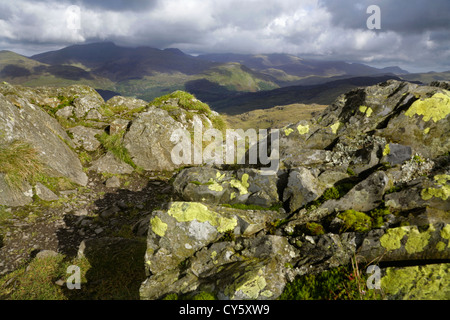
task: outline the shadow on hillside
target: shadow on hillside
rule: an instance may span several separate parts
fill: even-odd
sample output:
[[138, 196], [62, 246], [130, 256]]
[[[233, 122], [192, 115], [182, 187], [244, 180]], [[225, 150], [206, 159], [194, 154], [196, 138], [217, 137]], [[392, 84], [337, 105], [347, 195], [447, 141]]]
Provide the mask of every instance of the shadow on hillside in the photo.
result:
[[[92, 207], [96, 208], [86, 216], [77, 216], [73, 213], [65, 215], [64, 220], [67, 227], [58, 231], [60, 250], [74, 263], [80, 267], [81, 281], [81, 289], [68, 290], [64, 285], [64, 292], [69, 300], [139, 300], [139, 286], [146, 279], [144, 258], [146, 249], [146, 233], [148, 229], [148, 218], [152, 211], [172, 200], [172, 188], [167, 181], [159, 180], [150, 180], [145, 187], [138, 191], [133, 191], [122, 189], [112, 191], [99, 198]], [[79, 251], [83, 253], [76, 258]]]

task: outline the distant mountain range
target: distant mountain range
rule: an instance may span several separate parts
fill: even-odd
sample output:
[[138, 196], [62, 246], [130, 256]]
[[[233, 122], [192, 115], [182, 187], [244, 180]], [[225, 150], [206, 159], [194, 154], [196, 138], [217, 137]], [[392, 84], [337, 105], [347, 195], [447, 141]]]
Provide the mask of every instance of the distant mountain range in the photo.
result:
[[[64, 86], [74, 84], [86, 84], [96, 88], [107, 97], [117, 94], [149, 100], [175, 90], [185, 90], [194, 94], [200, 99], [210, 104], [212, 108], [226, 112], [229, 108], [234, 113], [240, 105], [246, 110], [262, 106], [252, 106], [252, 102], [257, 103], [261, 98], [273, 102], [285, 100], [291, 103], [321, 103], [332, 101], [342, 90], [347, 91], [349, 86], [372, 85], [381, 76], [397, 77], [412, 81], [449, 79], [449, 73], [429, 74], [410, 74], [398, 67], [376, 68], [362, 64], [339, 61], [324, 61], [305, 59], [286, 54], [249, 55], [241, 54], [209, 54], [197, 56], [186, 54], [176, 48], [160, 49], [145, 47], [130, 48], [118, 46], [111, 42], [89, 44], [76, 45], [27, 57], [8, 51], [0, 51], [0, 80], [28, 86]], [[293, 101], [289, 98], [281, 99], [282, 95], [289, 96], [293, 99], [302, 97], [303, 101]], [[375, 77], [372, 81], [366, 77]]]

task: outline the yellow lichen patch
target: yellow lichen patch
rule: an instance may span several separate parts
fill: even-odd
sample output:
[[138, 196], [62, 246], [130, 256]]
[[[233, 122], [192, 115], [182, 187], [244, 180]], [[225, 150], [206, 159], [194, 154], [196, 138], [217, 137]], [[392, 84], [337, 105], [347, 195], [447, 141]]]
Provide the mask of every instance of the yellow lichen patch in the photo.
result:
[[286, 136], [288, 136], [293, 132], [295, 131], [291, 128], [286, 128], [288, 129], [284, 129], [284, 132]]
[[430, 130], [430, 128], [425, 128], [427, 129], [424, 129], [423, 133], [426, 135], [429, 134]]
[[450, 225], [448, 224], [446, 224], [441, 230], [440, 234], [442, 238], [448, 240], [448, 244], [447, 247], [450, 248]]
[[396, 298], [407, 300], [447, 300], [450, 293], [450, 278], [448, 275], [450, 264], [430, 264], [423, 266], [415, 266], [400, 268], [386, 268], [385, 274], [381, 280], [381, 289], [387, 294], [391, 296], [397, 296]]
[[445, 250], [447, 246], [444, 242], [440, 241], [436, 244], [436, 249], [439, 251], [443, 251]]
[[222, 185], [221, 185], [216, 181], [211, 178], [209, 181], [209, 184], [208, 189], [212, 191], [220, 192], [224, 190], [223, 189]]
[[406, 111], [405, 115], [409, 117], [413, 117], [415, 115], [423, 115], [423, 120], [427, 122], [431, 120], [437, 122], [447, 117], [450, 113], [450, 97], [447, 90], [445, 93], [436, 93], [430, 98], [423, 100], [418, 100], [413, 103], [410, 108]]
[[195, 220], [199, 222], [209, 222], [213, 226], [217, 227], [218, 232], [224, 232], [229, 231], [234, 229], [237, 224], [237, 220], [234, 218], [229, 218], [221, 216], [215, 212], [211, 211], [204, 205], [200, 203], [190, 202], [173, 202], [167, 213], [171, 216], [175, 218], [179, 222], [189, 222]]
[[300, 125], [297, 128], [297, 129], [300, 135], [303, 135], [309, 133], [309, 125], [304, 125], [306, 126]]
[[435, 181], [440, 184], [446, 184], [448, 180], [449, 182], [450, 180], [450, 175], [443, 174], [441, 175], [436, 175], [434, 178]]
[[431, 224], [429, 228], [427, 231], [423, 232], [419, 232], [419, 230], [415, 227], [410, 229], [408, 233], [407, 243], [405, 244], [405, 248], [408, 253], [411, 254], [415, 253], [422, 252], [424, 248], [428, 245], [428, 242], [431, 236], [431, 232], [435, 231]]
[[241, 181], [237, 180], [239, 179], [232, 179], [230, 182], [231, 187], [235, 188], [239, 190], [240, 195], [243, 195], [248, 194], [248, 190], [249, 184], [248, 182], [249, 176], [248, 174], [244, 174], [243, 173]]
[[264, 293], [267, 294], [267, 292], [263, 291], [267, 284], [265, 279], [262, 275], [262, 270], [258, 270], [258, 272], [249, 272], [240, 277], [240, 279], [237, 279], [235, 283], [225, 289], [225, 294], [229, 296], [232, 300], [238, 295], [239, 291], [248, 299], [256, 300], [262, 292], [266, 292]]
[[168, 225], [162, 221], [159, 217], [155, 216], [156, 217], [152, 218], [150, 222], [151, 226], [153, 232], [159, 236], [162, 237], [164, 236], [166, 231], [167, 231]]
[[422, 190], [421, 195], [422, 199], [427, 201], [434, 197], [439, 198], [445, 201], [449, 198], [450, 194], [450, 186], [446, 185], [439, 188], [427, 188]]
[[390, 146], [391, 145], [387, 144], [386, 145], [383, 152], [383, 156], [386, 156], [390, 154]]
[[395, 250], [400, 248], [401, 246], [401, 242], [402, 238], [407, 234], [405, 227], [398, 227], [400, 228], [396, 228], [388, 229], [384, 235], [380, 238], [380, 242], [382, 246], [383, 247], [390, 251], [391, 250]]
[[360, 106], [359, 109], [360, 112], [365, 113], [366, 117], [370, 117], [372, 115], [373, 111], [370, 107], [364, 106]]
[[434, 197], [439, 198], [445, 201], [449, 198], [450, 194], [450, 185], [446, 182], [450, 181], [450, 175], [443, 174], [441, 175], [436, 175], [434, 178], [435, 182], [442, 186], [435, 188], [427, 188], [422, 190], [421, 195], [422, 199], [427, 201]]
[[339, 129], [340, 129], [343, 124], [342, 123], [338, 121], [339, 122], [337, 122], [329, 127], [331, 128], [333, 134], [336, 134]]
[[226, 174], [225, 173], [221, 174], [222, 173], [218, 172], [216, 174], [216, 180], [220, 182], [221, 181], [225, 178]]

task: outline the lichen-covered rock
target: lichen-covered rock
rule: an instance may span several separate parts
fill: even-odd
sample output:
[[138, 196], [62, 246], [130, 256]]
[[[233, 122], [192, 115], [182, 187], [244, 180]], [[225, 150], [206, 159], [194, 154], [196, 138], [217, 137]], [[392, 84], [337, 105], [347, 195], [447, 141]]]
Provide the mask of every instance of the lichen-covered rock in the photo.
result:
[[418, 266], [412, 266], [400, 268], [390, 267], [383, 270], [381, 280], [381, 288], [389, 300], [448, 300], [450, 297], [450, 264], [446, 263], [440, 264], [433, 264]]
[[[392, 154], [388, 161], [395, 163], [406, 160], [411, 149], [411, 154], [419, 153], [426, 157], [433, 158], [444, 154], [450, 149], [449, 140], [446, 135], [449, 129], [450, 100], [449, 91], [443, 88], [434, 86], [420, 86], [410, 83], [390, 80], [374, 86], [356, 89], [341, 96], [323, 112], [319, 118], [285, 127], [280, 140], [280, 153], [282, 161], [286, 167], [306, 165], [307, 160], [311, 165], [311, 155], [305, 158], [304, 152], [319, 155], [318, 150], [328, 151], [342, 138], [354, 138], [363, 135], [371, 136], [375, 134], [385, 139], [389, 143], [393, 143], [393, 150], [396, 154]], [[332, 162], [324, 155], [317, 158], [316, 163], [327, 163]], [[395, 144], [403, 146], [401, 152]]]
[[177, 176], [174, 182], [175, 191], [179, 193], [186, 201], [196, 201], [205, 202], [213, 204], [233, 204], [235, 203], [250, 204], [267, 207], [277, 204], [279, 200], [277, 188], [278, 177], [275, 175], [264, 175], [255, 169], [242, 169], [235, 171], [222, 171], [217, 169], [206, 167], [191, 168], [183, 169]]
[[170, 204], [167, 211], [155, 211], [150, 221], [150, 228], [147, 242], [148, 246], [146, 256], [146, 262], [150, 272], [156, 274], [165, 270], [173, 268], [190, 256], [196, 251], [218, 239], [223, 233], [234, 230], [238, 223], [236, 217], [223, 215], [210, 209], [206, 206], [200, 203], [190, 202], [175, 202]]
[[442, 174], [437, 174], [432, 179], [425, 177], [418, 178], [406, 184], [403, 190], [385, 195], [385, 202], [386, 206], [395, 210], [401, 210], [406, 211], [421, 208], [431, 208], [446, 211], [450, 211], [450, 201], [448, 201], [450, 194], [450, 175]]
[[378, 257], [382, 261], [400, 261], [423, 260], [437, 260], [441, 259], [445, 260], [450, 258], [450, 248], [449, 244], [450, 234], [450, 225], [443, 223], [436, 223], [421, 227], [415, 226], [406, 226], [394, 228], [390, 228], [386, 230], [376, 229], [369, 232], [358, 251], [360, 255], [369, 261]]

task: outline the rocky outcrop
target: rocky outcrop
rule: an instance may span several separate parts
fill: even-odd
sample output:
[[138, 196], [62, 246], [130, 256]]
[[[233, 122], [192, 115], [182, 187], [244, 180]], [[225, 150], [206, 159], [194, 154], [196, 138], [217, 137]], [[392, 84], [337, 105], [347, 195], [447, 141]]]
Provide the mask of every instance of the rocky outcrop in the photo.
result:
[[79, 159], [76, 153], [72, 151], [73, 145], [69, 137], [58, 121], [50, 116], [40, 108], [32, 98], [30, 93], [24, 94], [19, 90], [15, 92], [14, 87], [7, 85], [1, 85], [0, 90], [0, 144], [7, 145], [15, 141], [20, 141], [28, 144], [35, 149], [41, 162], [45, 164], [45, 170], [48, 175], [59, 177], [64, 177], [82, 186], [86, 185], [87, 181], [87, 177], [83, 170]]
[[[300, 276], [324, 271], [351, 263], [357, 257], [358, 263], [382, 262], [389, 267], [382, 269], [382, 281], [388, 300], [418, 296], [400, 289], [394, 292], [390, 289], [393, 274], [404, 272], [388, 266], [395, 263], [413, 263], [419, 261], [424, 264], [449, 260], [448, 232], [449, 222], [449, 164], [448, 151], [449, 113], [449, 92], [437, 86], [430, 87], [395, 81], [389, 81], [376, 86], [354, 90], [338, 98], [319, 118], [287, 126], [281, 130], [280, 152], [282, 165], [277, 175], [263, 177], [258, 175], [258, 169], [243, 169], [227, 171], [222, 168], [206, 167], [187, 168], [180, 171], [174, 181], [174, 187], [184, 204], [170, 204], [168, 210], [153, 212], [148, 237], [147, 265], [149, 277], [141, 286], [141, 298], [158, 299], [171, 294], [190, 298], [201, 292], [206, 292], [219, 299], [276, 299], [283, 291], [286, 284]], [[268, 207], [279, 202], [283, 203], [284, 208], [276, 212], [257, 233], [243, 234], [236, 229], [244, 215], [235, 213], [232, 218], [219, 214], [217, 205], [224, 204], [252, 212], [251, 204]], [[179, 220], [177, 236], [198, 230], [190, 224], [209, 224], [197, 229], [207, 232], [200, 245], [191, 238], [164, 240], [172, 234], [174, 218], [169, 218], [172, 207], [203, 208], [192, 212], [185, 221], [188, 225], [181, 227]], [[206, 222], [204, 211], [215, 212], [216, 221], [230, 221], [228, 233], [222, 236], [218, 230], [220, 224]], [[184, 254], [174, 253], [172, 247], [176, 242]], [[204, 216], [199, 220], [194, 219], [195, 213]], [[260, 210], [259, 215], [267, 215]]]
[[[140, 298], [145, 299], [181, 298], [192, 299], [202, 294], [219, 299], [276, 299], [282, 295], [287, 285], [302, 277], [357, 263], [361, 265], [381, 263], [381, 283], [387, 299], [428, 298], [432, 296], [418, 293], [426, 284], [423, 279], [432, 279], [432, 288], [447, 283], [450, 254], [450, 218], [449, 93], [445, 85], [421, 86], [405, 82], [389, 81], [370, 87], [357, 89], [341, 96], [317, 118], [298, 122], [281, 129], [280, 150], [280, 167], [276, 174], [268, 175], [258, 166], [173, 163], [173, 149], [187, 153], [203, 146], [192, 144], [195, 127], [223, 129], [216, 113], [189, 94], [177, 92], [149, 103], [133, 98], [116, 97], [104, 103], [93, 89], [81, 86], [30, 89], [2, 84], [0, 88], [0, 146], [21, 140], [35, 150], [49, 178], [62, 178], [85, 187], [88, 176], [97, 178], [112, 202], [97, 212], [94, 220], [87, 211], [77, 207], [76, 224], [82, 226], [92, 220], [120, 225], [125, 214], [141, 215], [129, 230], [125, 228], [116, 234], [146, 238], [145, 262], [146, 280], [140, 285]], [[6, 172], [0, 171], [0, 205], [23, 207], [37, 200], [51, 202], [78, 191], [61, 192], [45, 179], [24, 181], [14, 187], [7, 183]], [[134, 182], [127, 177], [138, 177], [140, 185], [160, 185], [152, 172], [171, 175], [170, 186], [151, 198], [152, 202], [164, 198], [164, 204], [130, 207], [128, 200], [132, 194], [117, 190]], [[104, 237], [82, 241], [78, 258], [115, 254], [115, 247], [121, 255], [130, 247], [142, 246], [142, 242], [122, 238]], [[396, 286], [396, 279], [402, 279], [412, 272], [418, 273], [414, 283]], [[187, 132], [188, 138], [171, 135], [177, 129]], [[89, 235], [104, 233], [103, 227], [96, 226]], [[135, 197], [147, 196], [147, 189]], [[113, 201], [118, 195], [122, 201]]]

